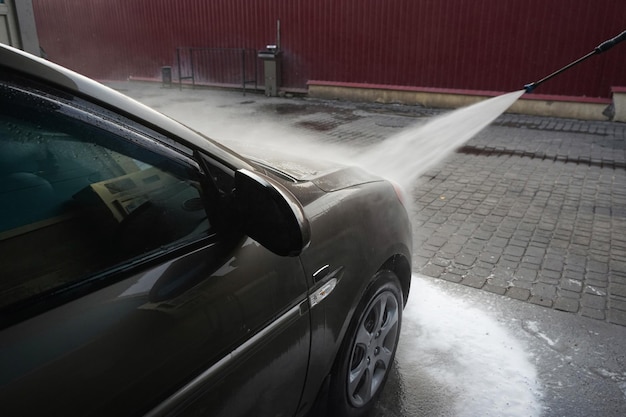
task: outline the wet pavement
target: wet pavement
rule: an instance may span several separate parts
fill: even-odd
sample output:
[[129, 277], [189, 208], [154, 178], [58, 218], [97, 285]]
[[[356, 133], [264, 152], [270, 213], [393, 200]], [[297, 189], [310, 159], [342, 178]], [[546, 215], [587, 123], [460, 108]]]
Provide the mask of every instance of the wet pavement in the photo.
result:
[[540, 306], [450, 282], [415, 274], [409, 303], [405, 309], [402, 334], [396, 357], [396, 363], [380, 401], [370, 417], [486, 417], [526, 417], [533, 416], [556, 417], [620, 417], [626, 415], [626, 327]]
[[416, 219], [419, 230], [416, 262], [422, 273], [540, 305], [622, 325], [626, 325], [626, 224], [626, 171], [624, 167], [624, 126], [607, 123], [595, 126], [600, 133], [579, 133], [578, 127], [584, 123], [560, 121], [554, 128], [533, 130], [507, 127], [500, 124], [489, 128], [430, 174], [428, 180], [418, 187], [415, 194], [419, 207]]
[[[626, 124], [506, 114], [416, 180], [409, 189], [414, 230], [414, 283], [432, 295], [431, 286], [453, 297], [439, 300], [442, 305], [461, 305], [432, 318], [432, 324], [424, 321], [425, 311], [408, 309], [396, 366], [375, 416], [476, 415], [618, 416], [626, 414], [626, 202]], [[215, 138], [234, 143], [240, 140], [258, 141], [303, 140], [324, 145], [313, 152], [332, 147], [364, 148], [381, 142], [408, 127], [440, 114], [440, 110], [411, 106], [329, 101], [300, 98], [269, 98], [255, 94], [217, 90], [180, 90], [120, 82], [115, 88]], [[499, 338], [476, 343], [477, 323], [486, 320]], [[510, 349], [523, 352], [518, 356], [495, 350], [481, 362], [471, 360], [510, 340]], [[444, 338], [470, 327], [475, 336], [450, 340]], [[453, 347], [422, 344], [426, 340], [447, 340]], [[498, 390], [504, 390], [504, 398], [525, 400], [499, 403]], [[512, 380], [519, 382], [507, 393], [506, 382]], [[491, 387], [476, 383], [487, 379]], [[411, 296], [420, 298], [419, 290]]]

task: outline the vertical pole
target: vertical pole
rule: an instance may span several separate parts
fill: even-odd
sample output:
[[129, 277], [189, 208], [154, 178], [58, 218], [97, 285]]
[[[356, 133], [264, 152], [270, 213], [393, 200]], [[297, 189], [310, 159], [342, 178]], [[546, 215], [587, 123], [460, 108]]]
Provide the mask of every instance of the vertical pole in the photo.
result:
[[246, 75], [245, 56], [245, 49], [243, 49], [241, 50], [242, 62], [242, 82], [243, 94], [245, 97], [246, 93]]
[[176, 50], [177, 57], [177, 61], [179, 80], [179, 90], [182, 90], [182, 77], [181, 66], [180, 51], [180, 47], [177, 47]]
[[195, 74], [194, 67], [193, 52], [193, 48], [189, 48], [190, 59], [191, 67], [191, 73], [192, 85], [192, 89], [195, 88]]

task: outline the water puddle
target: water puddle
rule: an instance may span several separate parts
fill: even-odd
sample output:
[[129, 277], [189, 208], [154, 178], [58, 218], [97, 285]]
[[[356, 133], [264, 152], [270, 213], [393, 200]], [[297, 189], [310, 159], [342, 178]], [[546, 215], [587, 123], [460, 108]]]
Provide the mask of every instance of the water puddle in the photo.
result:
[[297, 126], [306, 128], [312, 130], [317, 131], [324, 132], [332, 130], [337, 127], [339, 123], [331, 121], [304, 120], [304, 121], [297, 122]]

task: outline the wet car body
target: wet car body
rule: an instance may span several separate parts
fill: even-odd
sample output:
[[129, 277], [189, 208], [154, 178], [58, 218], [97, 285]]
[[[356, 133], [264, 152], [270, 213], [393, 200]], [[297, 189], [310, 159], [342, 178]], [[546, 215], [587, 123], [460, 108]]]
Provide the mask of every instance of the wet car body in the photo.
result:
[[[401, 311], [409, 293], [411, 230], [407, 214], [393, 185], [357, 168], [316, 167], [317, 163], [269, 163], [241, 157], [228, 149], [118, 93], [60, 67], [8, 47], [0, 46], [1, 123], [0, 130], [0, 195], [3, 211], [0, 226], [0, 253], [3, 282], [0, 288], [0, 401], [5, 415], [169, 415], [254, 416], [306, 415], [325, 387], [335, 391], [331, 398], [345, 397], [345, 390], [361, 391], [361, 385], [345, 386], [346, 375], [337, 376], [353, 358], [369, 314], [378, 314], [381, 328], [387, 319], [387, 309], [395, 315], [386, 357], [378, 349], [367, 353], [389, 367], [399, 335]], [[365, 412], [386, 377], [387, 368], [368, 379], [375, 382], [371, 398], [355, 396], [339, 414]]]

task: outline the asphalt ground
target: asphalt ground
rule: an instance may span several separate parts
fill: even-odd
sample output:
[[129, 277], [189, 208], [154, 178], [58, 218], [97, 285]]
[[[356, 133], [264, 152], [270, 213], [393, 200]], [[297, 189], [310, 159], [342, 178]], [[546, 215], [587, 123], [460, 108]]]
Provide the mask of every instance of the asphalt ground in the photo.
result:
[[[418, 178], [409, 191], [413, 199], [412, 213], [414, 232], [414, 272], [533, 304], [623, 326], [626, 320], [626, 124], [510, 114], [504, 115]], [[164, 88], [155, 84], [119, 83], [111, 86], [219, 139], [221, 135], [254, 134], [257, 128], [267, 134], [265, 122], [270, 121], [320, 142], [351, 147], [365, 147], [382, 142], [412, 125], [424, 123], [445, 110], [403, 105], [343, 102], [296, 97], [269, 98], [262, 95], [221, 90]], [[245, 126], [231, 126], [225, 112], [236, 108], [237, 119], [246, 118], [251, 122]], [[162, 104], [165, 94], [170, 105]]]

